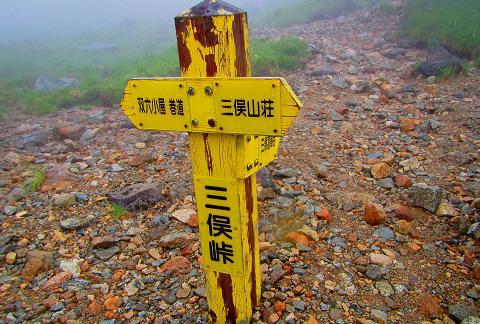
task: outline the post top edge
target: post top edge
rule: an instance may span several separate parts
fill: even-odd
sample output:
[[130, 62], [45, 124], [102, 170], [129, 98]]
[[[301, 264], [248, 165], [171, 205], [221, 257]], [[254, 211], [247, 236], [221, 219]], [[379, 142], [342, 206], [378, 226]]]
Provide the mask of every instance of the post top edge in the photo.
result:
[[245, 11], [226, 2], [221, 0], [205, 0], [191, 8], [183, 12], [176, 17], [177, 18], [199, 17], [206, 16], [224, 16], [245, 13]]

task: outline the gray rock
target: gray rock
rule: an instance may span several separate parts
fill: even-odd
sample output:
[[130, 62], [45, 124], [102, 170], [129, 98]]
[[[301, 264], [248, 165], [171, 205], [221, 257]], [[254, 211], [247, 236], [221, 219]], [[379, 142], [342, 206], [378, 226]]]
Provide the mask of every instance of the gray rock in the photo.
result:
[[82, 217], [84, 218], [76, 217], [72, 217], [64, 220], [60, 222], [60, 225], [62, 229], [67, 230], [76, 230], [87, 226], [93, 219], [92, 215], [87, 217]]
[[466, 318], [460, 323], [463, 324], [480, 324], [480, 318], [475, 316], [470, 316]]
[[44, 131], [36, 131], [29, 134], [23, 136], [18, 139], [15, 144], [18, 149], [34, 150], [38, 147], [46, 144], [49, 140], [48, 134]]
[[350, 65], [347, 70], [347, 73], [352, 75], [356, 75], [358, 74], [358, 70], [356, 66], [352, 65]]
[[96, 257], [104, 261], [106, 261], [110, 259], [112, 257], [117, 254], [121, 251], [119, 247], [115, 246], [105, 249], [98, 249], [94, 251], [95, 258]]
[[8, 216], [10, 216], [16, 213], [17, 208], [14, 206], [5, 206], [4, 209], [4, 214]]
[[334, 237], [327, 240], [329, 241], [327, 241], [331, 246], [340, 248], [342, 250], [347, 248], [348, 246], [344, 239], [340, 237], [336, 236]]
[[80, 141], [83, 142], [87, 142], [91, 140], [96, 137], [96, 136], [99, 132], [101, 130], [97, 128], [95, 129], [89, 129], [84, 132], [80, 137]]
[[334, 121], [341, 121], [345, 120], [345, 116], [335, 111], [330, 111], [327, 115], [327, 120]]
[[445, 160], [449, 163], [461, 167], [459, 166], [464, 166], [471, 163], [473, 161], [472, 160], [468, 155], [461, 152], [448, 152], [444, 157]]
[[388, 282], [382, 281], [375, 283], [375, 287], [379, 292], [382, 296], [387, 297], [392, 296], [395, 292], [391, 285]]
[[442, 191], [439, 187], [433, 186], [429, 186], [423, 183], [414, 184], [409, 193], [410, 201], [413, 206], [420, 207], [434, 213], [436, 212], [441, 202]]
[[383, 278], [388, 272], [388, 269], [385, 267], [377, 265], [368, 265], [367, 267], [366, 276], [373, 280], [379, 280]]
[[305, 309], [305, 303], [302, 301], [293, 301], [292, 305], [293, 305], [296, 310], [300, 311], [304, 311]]
[[448, 314], [456, 321], [460, 322], [469, 317], [473, 316], [477, 316], [476, 311], [468, 305], [464, 304], [453, 304], [448, 306]]
[[165, 215], [157, 215], [152, 218], [151, 225], [152, 227], [156, 226], [160, 226], [161, 224], [168, 225], [171, 223], [169, 216]]
[[61, 310], [66, 306], [62, 303], [58, 303], [54, 305], [48, 310], [51, 312], [56, 312]]
[[193, 294], [196, 296], [203, 297], [201, 298], [205, 298], [207, 297], [206, 292], [206, 288], [204, 287], [199, 287], [201, 288], [197, 288], [193, 290]]
[[114, 172], [121, 172], [125, 170], [123, 167], [116, 163], [115, 163], [111, 165], [111, 170]]
[[8, 194], [7, 199], [9, 201], [19, 201], [24, 198], [28, 195], [28, 193], [25, 189], [18, 187], [16, 188], [15, 188]]
[[272, 179], [272, 177], [271, 173], [268, 168], [261, 168], [256, 174], [257, 179], [257, 183], [261, 184], [263, 188], [273, 188], [275, 185]]
[[419, 71], [426, 76], [439, 76], [445, 68], [451, 68], [457, 73], [462, 70], [462, 60], [452, 54], [442, 47], [438, 47], [430, 50], [427, 56], [426, 61], [419, 66]]
[[342, 77], [338, 76], [335, 76], [332, 81], [332, 84], [336, 87], [342, 89], [347, 89], [350, 85], [348, 81]]
[[88, 203], [89, 199], [89, 196], [87, 194], [81, 193], [74, 193], [76, 200], [80, 202], [81, 203]]
[[141, 209], [145, 209], [164, 200], [164, 198], [161, 192], [161, 188], [159, 184], [153, 183], [146, 183], [142, 184], [137, 184], [131, 185], [109, 195], [109, 200], [114, 203], [118, 205], [122, 206], [131, 211], [133, 211]]
[[57, 90], [72, 88], [78, 87], [79, 86], [79, 82], [77, 79], [73, 78], [47, 79], [49, 78], [42, 77], [38, 77], [36, 81], [34, 86], [34, 90], [39, 91], [47, 92]]
[[[305, 193], [304, 191], [288, 190], [289, 191], [285, 191], [281, 192], [281, 195], [285, 197], [292, 198], [298, 197], [304, 195]], [[274, 195], [272, 199], [275, 197]]]
[[85, 289], [91, 285], [91, 281], [79, 278], [74, 278], [64, 283], [61, 287], [63, 290], [72, 291], [81, 291]]
[[480, 223], [475, 223], [470, 226], [467, 234], [477, 240], [480, 240]]
[[428, 126], [429, 124], [430, 129], [435, 130], [439, 129], [442, 125], [443, 124], [438, 121], [433, 119], [432, 119], [428, 121]]
[[329, 170], [328, 166], [322, 165], [323, 164], [318, 164], [314, 170], [317, 177], [322, 179], [327, 178], [328, 178], [329, 174]]
[[372, 309], [371, 314], [372, 318], [376, 321], [379, 322], [388, 323], [388, 314], [380, 310], [376, 309]]
[[277, 177], [284, 178], [291, 178], [296, 177], [299, 175], [299, 171], [296, 170], [292, 168], [286, 168], [284, 169], [278, 170], [276, 173]]
[[387, 189], [391, 189], [395, 187], [395, 186], [394, 182], [392, 178], [385, 178], [377, 181], [377, 184], [382, 188]]
[[76, 199], [75, 195], [67, 193], [63, 193], [65, 194], [59, 194], [54, 197], [54, 204], [56, 207], [63, 208], [73, 205], [76, 201]]
[[328, 64], [324, 64], [326, 65], [323, 65], [314, 70], [311, 76], [315, 77], [319, 77], [327, 75], [334, 75], [337, 73], [335, 69], [332, 65]]
[[80, 266], [82, 261], [77, 259], [73, 259], [71, 260], [61, 260], [60, 263], [60, 268], [63, 272], [67, 272], [72, 274], [74, 278], [80, 276], [81, 271]]
[[395, 235], [393, 230], [387, 227], [382, 226], [382, 227], [377, 228], [373, 231], [372, 236], [374, 238], [379, 238], [384, 241], [394, 240], [395, 239]]

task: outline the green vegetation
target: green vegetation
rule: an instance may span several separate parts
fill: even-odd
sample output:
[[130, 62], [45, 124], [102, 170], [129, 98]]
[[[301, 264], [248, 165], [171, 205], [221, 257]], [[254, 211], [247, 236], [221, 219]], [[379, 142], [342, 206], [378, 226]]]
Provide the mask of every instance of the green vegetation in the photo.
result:
[[[44, 62], [37, 66], [34, 60], [28, 64], [23, 56], [16, 61], [13, 56], [3, 62], [0, 57], [0, 99], [0, 112], [7, 109], [19, 111], [29, 114], [40, 115], [56, 111], [60, 108], [68, 108], [76, 106], [111, 106], [119, 103], [127, 80], [133, 77], [178, 76], [179, 72], [178, 58], [176, 49], [172, 47], [168, 49], [142, 56], [131, 52], [131, 59], [119, 58], [119, 53], [112, 54], [111, 63], [107, 64], [108, 53], [84, 54], [102, 61], [102, 65], [88, 65], [83, 59], [79, 67], [69, 66], [59, 63], [57, 67], [56, 62], [70, 62], [67, 53], [63, 53], [67, 58], [62, 60], [56, 53], [50, 61], [42, 57], [39, 61]], [[252, 45], [252, 58], [253, 70], [256, 75], [270, 76], [295, 69], [303, 65], [310, 55], [307, 43], [297, 37], [287, 37], [275, 40], [262, 40], [254, 41]], [[32, 90], [36, 78], [41, 75], [54, 78], [65, 77], [74, 77], [80, 81], [79, 87], [75, 88], [45, 92]], [[49, 51], [46, 55], [53, 54]]]
[[457, 72], [453, 66], [450, 66], [443, 68], [440, 73], [440, 74], [436, 79], [440, 81], [445, 81], [450, 79], [456, 76], [457, 74]]
[[112, 216], [118, 219], [122, 217], [127, 215], [128, 211], [122, 206], [113, 203], [109, 205], [110, 213]]
[[46, 178], [46, 173], [42, 168], [35, 166], [31, 166], [29, 169], [30, 173], [31, 171], [31, 176], [25, 181], [24, 186], [25, 190], [30, 193], [35, 192], [39, 190]]
[[297, 37], [283, 37], [283, 38], [272, 40], [257, 40], [252, 43], [252, 59], [253, 74], [257, 76], [269, 76], [278, 75], [284, 72], [294, 70], [304, 65], [310, 56], [311, 54], [307, 43], [303, 40]]
[[359, 9], [365, 6], [378, 2], [375, 0], [301, 0], [296, 2], [296, 4], [274, 10], [272, 14], [263, 19], [264, 24], [276, 26], [289, 26], [289, 25], [305, 23], [324, 18], [336, 17]]
[[407, 13], [402, 33], [413, 40], [431, 46], [442, 45], [452, 50], [474, 57], [480, 55], [480, 1], [476, 0], [409, 0], [407, 4]]

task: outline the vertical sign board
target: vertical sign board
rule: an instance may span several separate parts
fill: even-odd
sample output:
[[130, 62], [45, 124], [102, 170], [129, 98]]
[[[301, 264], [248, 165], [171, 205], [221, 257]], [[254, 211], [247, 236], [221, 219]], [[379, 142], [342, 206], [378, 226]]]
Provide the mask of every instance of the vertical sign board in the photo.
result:
[[238, 196], [235, 195], [236, 189], [236, 181], [233, 179], [225, 179], [209, 177], [195, 176], [194, 181], [199, 217], [200, 238], [202, 243], [202, 251], [204, 266], [208, 270], [239, 276], [243, 275], [243, 263], [241, 241], [242, 243], [242, 236], [241, 229], [242, 225], [238, 209], [239, 203]]
[[248, 26], [245, 12], [220, 0], [206, 0], [175, 18], [182, 78], [133, 79], [128, 82], [121, 105], [124, 112], [136, 127], [143, 130], [188, 131], [199, 220], [199, 227], [210, 319], [216, 323], [250, 322], [253, 308], [260, 303], [260, 269], [258, 239], [258, 213], [256, 207], [256, 182], [254, 173], [276, 158], [280, 138], [292, 123], [302, 105], [283, 78], [250, 78], [250, 64], [248, 56]]

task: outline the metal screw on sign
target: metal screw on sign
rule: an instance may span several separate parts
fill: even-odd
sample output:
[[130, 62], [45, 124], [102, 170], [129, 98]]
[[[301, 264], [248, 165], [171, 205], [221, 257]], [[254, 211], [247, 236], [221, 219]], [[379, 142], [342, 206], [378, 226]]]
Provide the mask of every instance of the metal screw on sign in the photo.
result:
[[[175, 18], [181, 78], [137, 78], [128, 82], [121, 105], [125, 113], [137, 128], [147, 130], [188, 132], [199, 221], [199, 230], [210, 317], [213, 323], [226, 323], [249, 322], [254, 308], [260, 304], [260, 271], [256, 182], [255, 173], [276, 158], [280, 139], [292, 124], [302, 105], [284, 78], [252, 78], [250, 69], [248, 29], [246, 12], [222, 1], [205, 0]], [[195, 89], [205, 90], [197, 94]]]
[[205, 94], [208, 96], [212, 96], [213, 94], [213, 90], [212, 88], [208, 86], [208, 87], [205, 88]]

